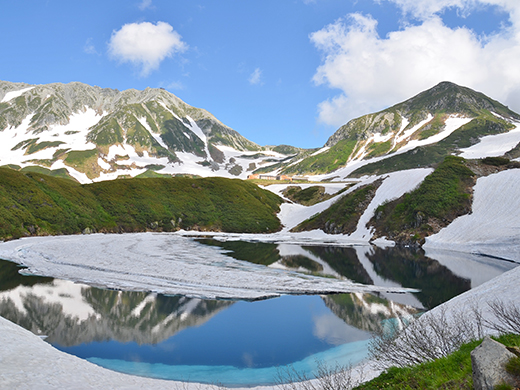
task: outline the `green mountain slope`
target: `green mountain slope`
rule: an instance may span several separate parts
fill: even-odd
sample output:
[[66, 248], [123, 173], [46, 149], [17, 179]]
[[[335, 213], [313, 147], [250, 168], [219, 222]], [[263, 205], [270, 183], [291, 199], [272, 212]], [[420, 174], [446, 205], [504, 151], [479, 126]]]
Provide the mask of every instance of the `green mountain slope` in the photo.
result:
[[424, 237], [437, 232], [450, 223], [457, 217], [469, 213], [471, 209], [473, 187], [476, 181], [476, 175], [466, 166], [466, 162], [462, 157], [448, 156], [435, 170], [432, 174], [428, 175], [418, 188], [411, 192], [404, 195], [400, 198], [379, 206], [370, 224], [376, 228], [375, 238], [379, 236], [384, 236], [404, 244], [424, 243]]
[[109, 232], [172, 231], [180, 229], [207, 230], [233, 232], [272, 232], [280, 229], [280, 222], [276, 216], [281, 201], [279, 197], [248, 182], [221, 178], [194, 179], [188, 178], [160, 178], [117, 180], [81, 185], [70, 180], [30, 172], [24, 173], [0, 167], [0, 238], [9, 239], [28, 235], [75, 234], [85, 231]]

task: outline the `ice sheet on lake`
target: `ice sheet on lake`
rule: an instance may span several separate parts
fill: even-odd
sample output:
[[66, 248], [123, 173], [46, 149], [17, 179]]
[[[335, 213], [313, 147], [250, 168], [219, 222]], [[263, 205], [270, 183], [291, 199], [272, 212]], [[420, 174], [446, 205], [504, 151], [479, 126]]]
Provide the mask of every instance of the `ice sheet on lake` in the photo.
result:
[[188, 238], [174, 234], [138, 233], [119, 235], [105, 235], [42, 237], [28, 238], [0, 244], [0, 257], [29, 267], [23, 273], [49, 276], [109, 288], [146, 291], [174, 295], [179, 294], [197, 298], [218, 299], [243, 299], [252, 300], [269, 298], [287, 294], [320, 294], [358, 292], [406, 292], [410, 289], [363, 285], [344, 280], [326, 278], [281, 270], [234, 259], [224, 254], [222, 249], [203, 245]]

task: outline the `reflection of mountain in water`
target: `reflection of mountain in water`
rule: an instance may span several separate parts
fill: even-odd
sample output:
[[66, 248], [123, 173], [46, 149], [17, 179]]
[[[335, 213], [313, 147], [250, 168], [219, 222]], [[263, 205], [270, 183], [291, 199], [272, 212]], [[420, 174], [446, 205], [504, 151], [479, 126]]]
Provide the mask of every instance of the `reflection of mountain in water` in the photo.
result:
[[[175, 296], [170, 297], [142, 292], [122, 292], [83, 286], [70, 282], [45, 278], [46, 284], [39, 284], [35, 277], [21, 277], [17, 286], [10, 282], [10, 291], [0, 293], [0, 315], [20, 325], [34, 333], [48, 336], [47, 341], [64, 346], [68, 346], [95, 341], [116, 340], [122, 342], [134, 341], [139, 344], [155, 344], [168, 338], [183, 329], [204, 323], [219, 311], [230, 306], [233, 302], [202, 300]], [[5, 276], [12, 273], [15, 264], [0, 261], [0, 280], [5, 280]], [[0, 291], [8, 289], [0, 285]], [[32, 283], [31, 288], [25, 286]]]
[[[202, 239], [196, 240], [204, 244], [221, 247], [232, 257], [237, 259], [265, 265], [347, 278], [358, 283], [416, 288], [422, 291], [404, 303], [411, 303], [418, 307], [422, 304], [426, 308], [432, 308], [471, 288], [471, 280], [455, 275], [450, 269], [436, 261], [425, 256], [423, 249], [396, 247], [382, 249], [374, 246], [358, 247], [319, 246], [302, 246], [294, 244], [277, 244], [241, 241], [220, 241], [213, 239]], [[364, 261], [360, 261], [360, 256], [364, 257]]]
[[375, 271], [380, 275], [388, 279], [394, 280], [403, 286], [420, 289], [422, 291], [416, 294], [417, 297], [426, 308], [430, 309], [470, 289], [472, 282], [468, 279], [462, 278], [456, 275], [449, 269], [438, 262], [425, 256], [423, 251], [419, 249], [404, 248], [398, 247], [383, 249], [375, 247], [372, 253], [367, 254], [368, 258], [373, 263]]
[[20, 266], [14, 263], [8, 261], [0, 260], [0, 291], [5, 291], [13, 289], [20, 285], [31, 286], [35, 284], [40, 283], [52, 282], [52, 278], [41, 277], [35, 276], [31, 277], [27, 277], [22, 275], [18, 272], [21, 268]]
[[352, 293], [348, 294], [343, 294], [323, 296], [322, 298], [326, 305], [335, 315], [343, 320], [348, 324], [362, 330], [372, 332], [381, 330], [383, 320], [391, 318], [409, 318], [418, 313], [418, 310], [410, 306], [396, 303], [376, 296], [372, 294]]
[[206, 245], [219, 247], [225, 250], [228, 255], [236, 259], [251, 262], [256, 264], [269, 265], [279, 260], [281, 257], [276, 244], [241, 241], [220, 241], [213, 239], [197, 239], [196, 241]]
[[339, 247], [317, 246], [306, 246], [305, 249], [327, 262], [337, 273], [355, 282], [367, 284], [372, 284], [374, 283], [358, 259], [355, 249], [350, 247]]

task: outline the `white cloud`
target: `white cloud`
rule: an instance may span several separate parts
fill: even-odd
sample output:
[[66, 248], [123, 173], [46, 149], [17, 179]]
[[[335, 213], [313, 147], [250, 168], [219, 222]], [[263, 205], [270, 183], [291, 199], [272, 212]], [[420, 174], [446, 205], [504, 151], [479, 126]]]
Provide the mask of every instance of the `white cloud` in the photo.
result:
[[168, 90], [183, 90], [185, 87], [183, 83], [179, 81], [172, 81], [168, 82], [163, 82], [159, 83], [160, 87], [164, 88]]
[[256, 68], [250, 76], [248, 80], [251, 85], [261, 85], [263, 84], [261, 78], [262, 74], [262, 70], [260, 68]]
[[385, 0], [396, 4], [403, 12], [403, 13], [412, 15], [417, 18], [424, 19], [441, 12], [446, 9], [453, 8], [459, 10], [463, 15], [468, 13], [483, 6], [497, 6], [503, 9], [507, 12], [514, 13], [516, 9], [518, 11], [518, 0]]
[[122, 62], [130, 62], [141, 68], [141, 74], [144, 76], [148, 75], [151, 71], [156, 70], [164, 59], [171, 56], [176, 53], [185, 51], [189, 46], [181, 40], [181, 36], [174, 30], [172, 26], [164, 22], [159, 22], [155, 25], [148, 22], [124, 24], [121, 29], [117, 31], [113, 31], [109, 44], [109, 53], [111, 57]]
[[138, 7], [141, 11], [143, 11], [148, 8], [152, 8], [152, 0], [142, 0]]
[[520, 111], [520, 74], [518, 66], [520, 62], [520, 21], [515, 21], [520, 13], [520, 4], [515, 0], [481, 0], [479, 4], [499, 5], [509, 13], [512, 27], [503, 29], [491, 36], [479, 37], [469, 28], [449, 28], [436, 13], [448, 7], [455, 7], [468, 13], [477, 4], [477, 0], [389, 0], [400, 6], [404, 13], [409, 13], [422, 21], [417, 25], [406, 25], [401, 30], [392, 32], [382, 39], [376, 31], [377, 21], [370, 16], [358, 14], [352, 14], [335, 22], [312, 34], [309, 38], [323, 54], [323, 60], [314, 77], [316, 84], [324, 84], [341, 91], [340, 95], [319, 104], [319, 120], [325, 123], [338, 126], [355, 117], [379, 110], [404, 100], [442, 81], [451, 81], [480, 91], [510, 106], [513, 110]]
[[96, 49], [93, 43], [93, 39], [92, 38], [88, 38], [85, 43], [84, 47], [83, 48], [84, 52], [88, 54], [99, 54]]

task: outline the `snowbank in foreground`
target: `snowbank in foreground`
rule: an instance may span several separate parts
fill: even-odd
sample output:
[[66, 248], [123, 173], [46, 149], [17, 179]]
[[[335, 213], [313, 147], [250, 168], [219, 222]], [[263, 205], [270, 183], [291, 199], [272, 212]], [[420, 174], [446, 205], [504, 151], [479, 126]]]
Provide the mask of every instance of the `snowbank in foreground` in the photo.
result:
[[471, 253], [475, 253], [520, 262], [520, 196], [520, 169], [503, 171], [486, 177], [479, 178], [474, 189], [474, 196], [472, 208], [472, 213], [458, 218], [438, 233], [427, 238], [423, 246], [424, 250], [443, 249]]
[[0, 380], [1, 387], [7, 389], [60, 389], [64, 388], [79, 389], [180, 389], [188, 390], [206, 388], [210, 389], [213, 387], [194, 384], [184, 383], [133, 376], [108, 370], [72, 355], [59, 351], [29, 331], [1, 317], [0, 318]]
[[271, 268], [234, 259], [224, 255], [221, 249], [204, 245], [187, 238], [173, 234], [137, 233], [120, 235], [115, 234], [80, 236], [35, 237], [0, 244], [0, 257], [28, 266], [24, 273], [67, 279], [91, 285], [126, 290], [148, 291], [173, 295], [180, 294], [190, 297], [212, 299], [263, 299], [288, 294], [322, 294], [356, 292], [405, 292], [411, 289], [373, 286], [358, 284], [345, 280], [331, 279]]

